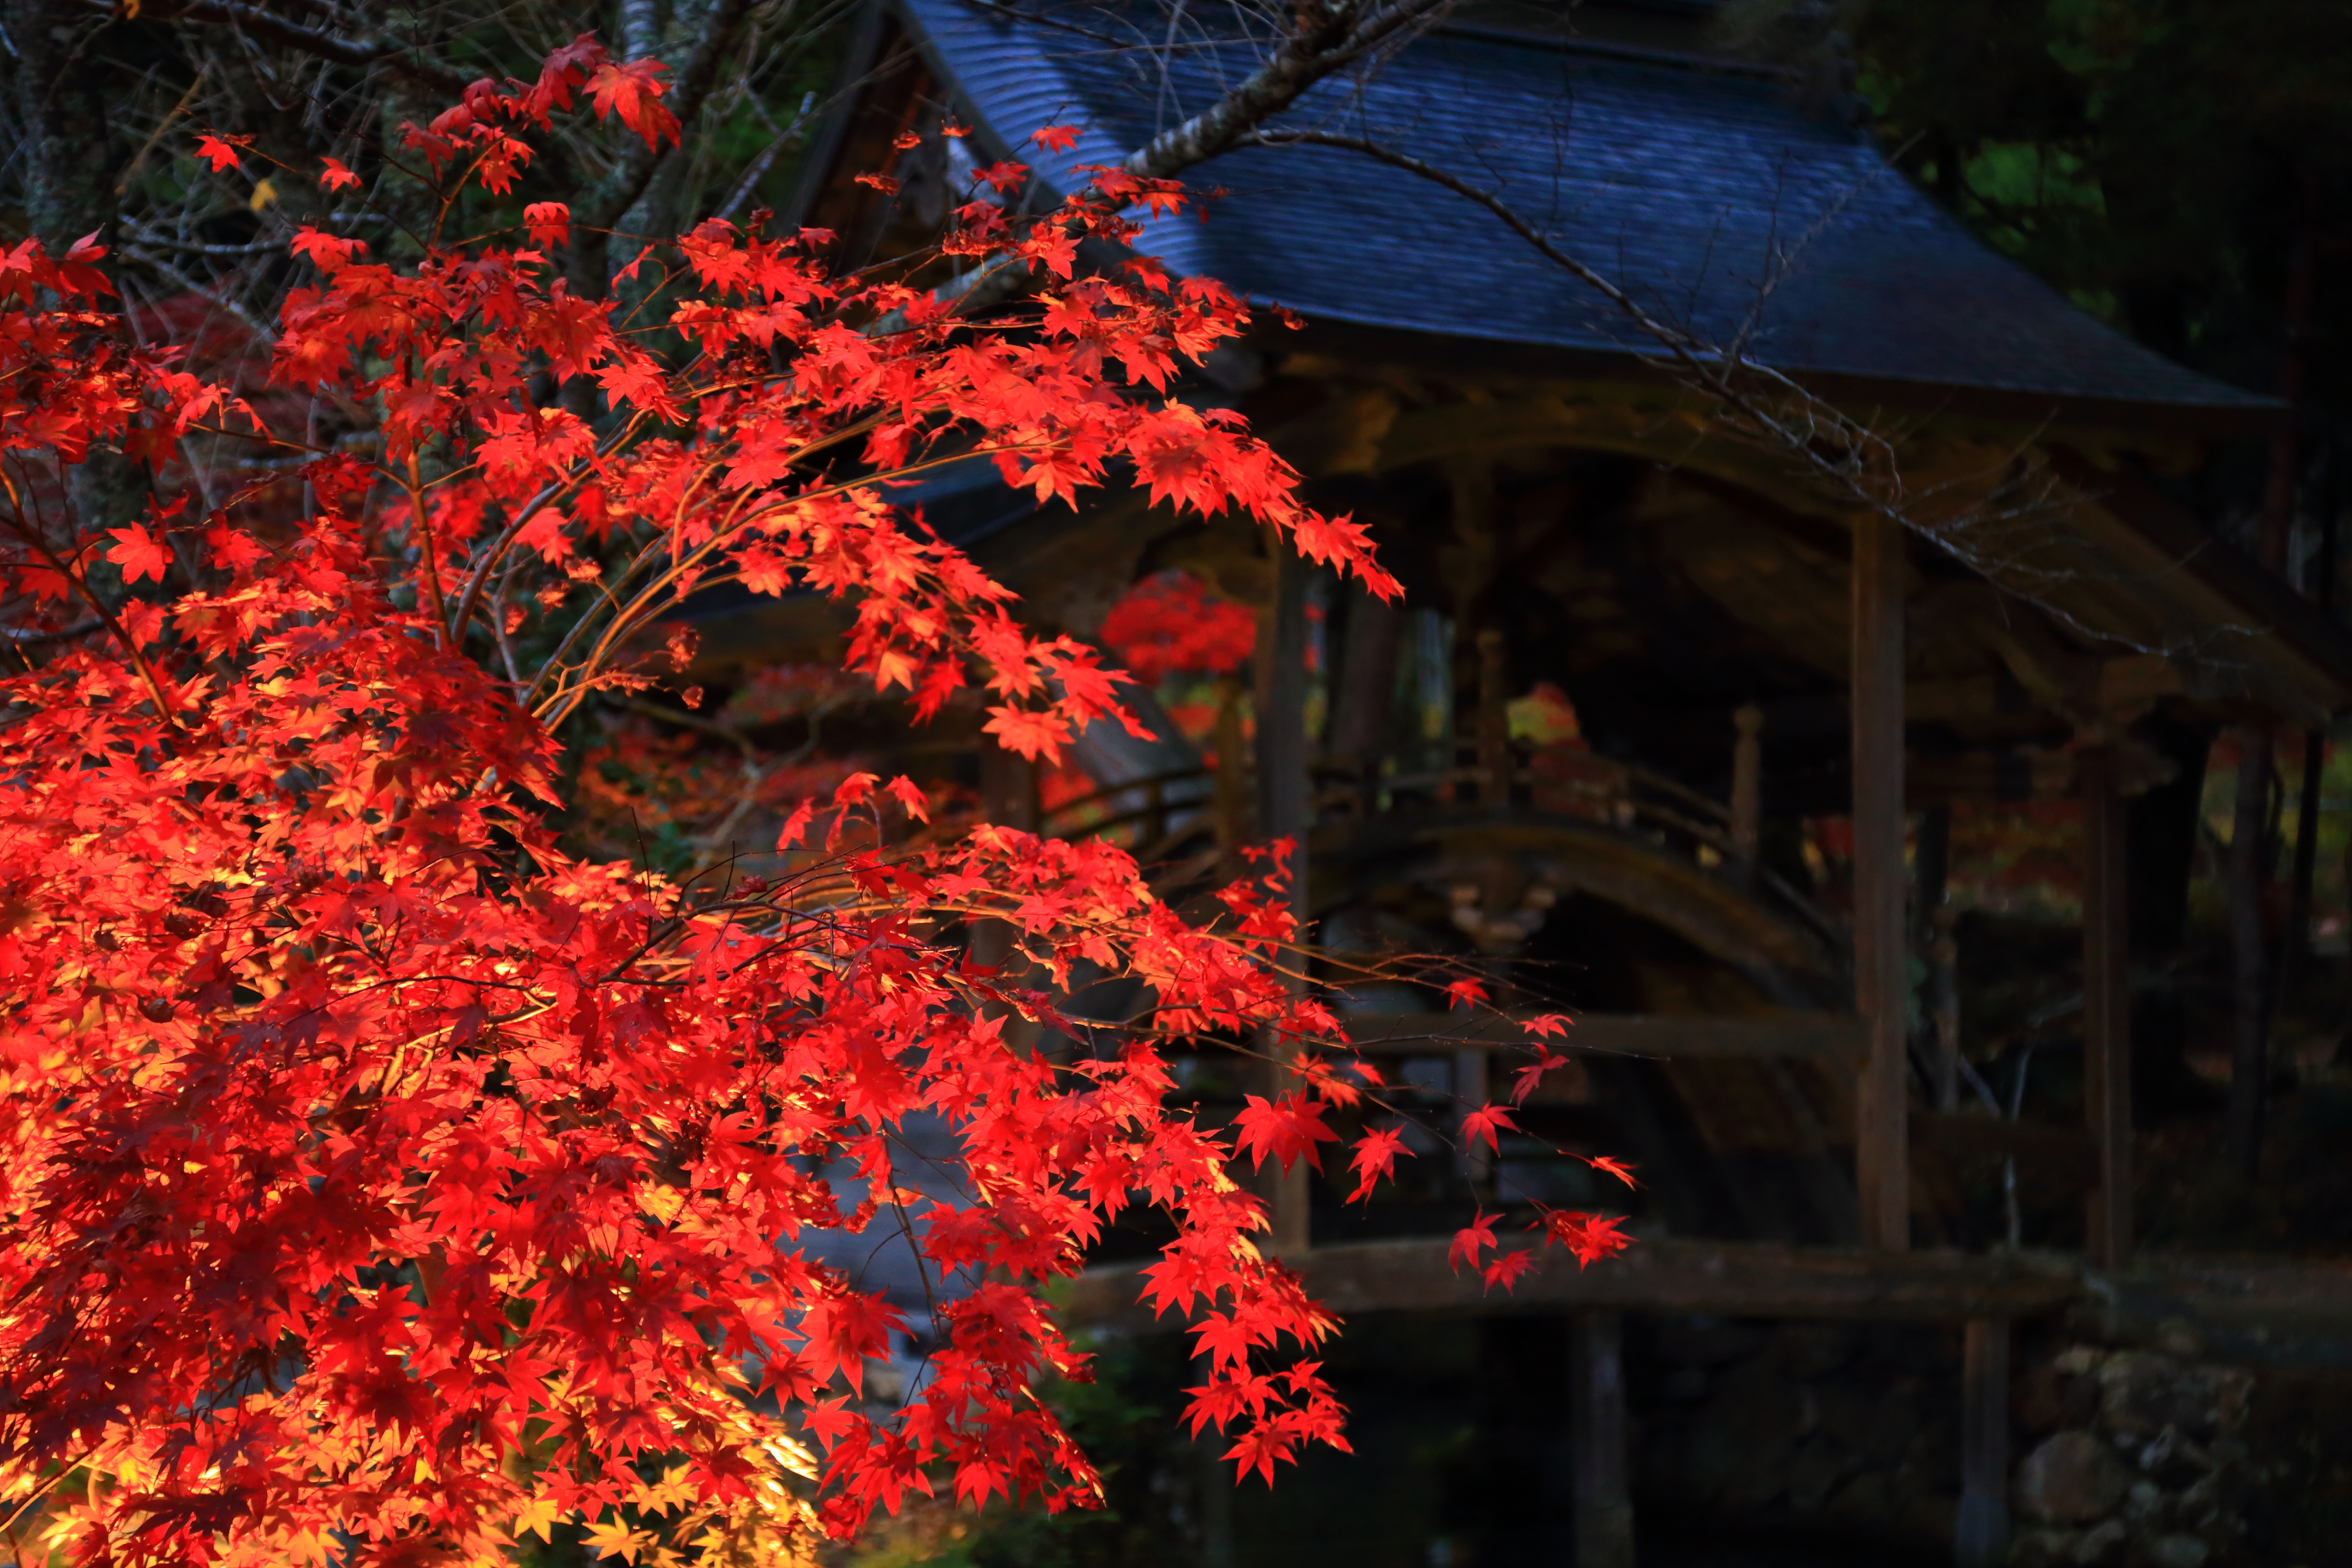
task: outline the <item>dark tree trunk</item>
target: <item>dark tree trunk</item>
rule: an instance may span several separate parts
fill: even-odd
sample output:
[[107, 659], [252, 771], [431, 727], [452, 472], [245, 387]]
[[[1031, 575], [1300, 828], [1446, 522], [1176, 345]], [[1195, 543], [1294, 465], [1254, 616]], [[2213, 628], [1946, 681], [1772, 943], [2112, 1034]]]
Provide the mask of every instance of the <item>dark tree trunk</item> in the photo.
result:
[[111, 23], [103, 14], [59, 0], [0, 0], [8, 35], [17, 49], [11, 86], [25, 142], [19, 151], [28, 226], [48, 249], [58, 252], [94, 230], [101, 243], [110, 243], [116, 204], [113, 184], [122, 150], [115, 144], [106, 92], [109, 75], [94, 58]]

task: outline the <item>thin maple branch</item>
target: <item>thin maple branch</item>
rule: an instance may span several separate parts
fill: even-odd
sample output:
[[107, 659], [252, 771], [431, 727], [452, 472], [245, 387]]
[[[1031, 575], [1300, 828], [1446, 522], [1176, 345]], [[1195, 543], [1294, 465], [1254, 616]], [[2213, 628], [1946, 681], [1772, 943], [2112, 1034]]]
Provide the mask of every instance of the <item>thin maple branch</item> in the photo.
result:
[[1282, 112], [1319, 81], [1411, 28], [1432, 21], [1454, 0], [1394, 0], [1394, 4], [1369, 8], [1359, 0], [1332, 3], [1301, 4], [1292, 30], [1253, 74], [1213, 104], [1129, 153], [1122, 165], [1128, 173], [1145, 178], [1165, 178], [1245, 143], [1255, 128]]
[[173, 710], [162, 682], [140, 646], [79, 574], [40, 535], [12, 510], [1, 521], [80, 595], [122, 648], [150, 691], [161, 719], [173, 734], [185, 734], [184, 727]]

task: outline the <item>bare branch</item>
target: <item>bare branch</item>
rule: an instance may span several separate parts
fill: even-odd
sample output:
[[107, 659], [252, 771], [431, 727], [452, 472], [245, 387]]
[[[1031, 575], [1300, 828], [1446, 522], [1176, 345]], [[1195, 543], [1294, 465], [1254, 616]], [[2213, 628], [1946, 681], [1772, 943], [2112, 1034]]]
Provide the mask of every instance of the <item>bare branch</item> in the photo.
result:
[[[359, 68], [381, 67], [426, 86], [454, 94], [463, 93], [467, 79], [405, 44], [379, 39], [345, 37], [279, 17], [263, 9], [231, 0], [173, 0], [168, 12], [145, 12], [151, 18], [163, 21], [196, 20], [226, 24], [252, 37], [340, 64]], [[87, 8], [111, 15], [118, 9], [111, 0], [83, 0]]]
[[1124, 169], [1141, 177], [1165, 178], [1244, 143], [1255, 128], [1285, 110], [1315, 84], [1412, 27], [1434, 20], [1454, 0], [1402, 0], [1369, 8], [1359, 0], [1337, 0], [1322, 5], [1300, 5], [1297, 27], [1248, 79], [1211, 106], [1128, 154]]
[[[719, 0], [705, 26], [701, 37], [679, 77], [668, 103], [681, 125], [689, 125], [719, 80], [721, 64], [729, 56], [753, 6], [754, 0]], [[624, 158], [584, 206], [583, 224], [591, 229], [608, 230], [623, 217], [646, 188], [665, 157], [653, 142], [633, 142]]]

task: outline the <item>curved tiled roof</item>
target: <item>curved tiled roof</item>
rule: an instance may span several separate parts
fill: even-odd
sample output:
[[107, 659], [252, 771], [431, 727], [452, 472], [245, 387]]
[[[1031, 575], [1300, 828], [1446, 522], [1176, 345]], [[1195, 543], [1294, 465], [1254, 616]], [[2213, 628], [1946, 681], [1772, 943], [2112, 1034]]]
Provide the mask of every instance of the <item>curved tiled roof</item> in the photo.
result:
[[[1800, 111], [1780, 82], [1502, 37], [1439, 33], [1413, 42], [1360, 82], [1327, 79], [1281, 121], [1368, 136], [1490, 188], [1659, 315], [1719, 343], [1755, 319], [1754, 356], [1783, 369], [2038, 398], [2257, 415], [2272, 402], [2199, 375], [2128, 341], [1966, 233], [1854, 132]], [[1187, 175], [1195, 185], [1227, 187], [1207, 220], [1161, 221], [1140, 244], [1181, 272], [1217, 277], [1250, 296], [1330, 321], [1570, 350], [1644, 353], [1643, 341], [1585, 289], [1459, 195], [1342, 150], [1292, 148], [1232, 152]], [[1046, 124], [1078, 124], [1082, 140], [1066, 159], [1031, 159], [1056, 187], [1070, 188], [1076, 163], [1108, 163], [1211, 101], [1252, 67], [1249, 50], [1198, 47], [1166, 56], [1148, 48], [1139, 8], [1136, 47], [1119, 47], [1116, 6], [1087, 5], [1085, 31], [1018, 20], [974, 0], [899, 0], [932, 61], [1001, 152], [1025, 148], [1028, 132]]]

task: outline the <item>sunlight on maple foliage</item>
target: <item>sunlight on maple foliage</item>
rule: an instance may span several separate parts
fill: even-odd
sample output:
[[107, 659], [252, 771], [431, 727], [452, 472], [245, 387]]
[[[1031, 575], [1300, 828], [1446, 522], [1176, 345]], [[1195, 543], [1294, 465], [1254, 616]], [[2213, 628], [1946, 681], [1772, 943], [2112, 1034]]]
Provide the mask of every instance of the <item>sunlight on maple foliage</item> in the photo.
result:
[[[1383, 595], [1397, 591], [1353, 523], [1304, 507], [1294, 473], [1236, 418], [1169, 396], [1170, 376], [1242, 328], [1242, 305], [1213, 281], [1071, 268], [1077, 237], [1122, 240], [1176, 189], [1117, 174], [1031, 217], [975, 201], [942, 248], [1034, 268], [1036, 298], [984, 321], [898, 282], [830, 273], [825, 237], [709, 223], [637, 258], [677, 291], [666, 339], [567, 290], [535, 247], [565, 244], [569, 215], [531, 203], [520, 226], [387, 263], [352, 237], [306, 227], [294, 243], [311, 268], [270, 339], [193, 354], [121, 331], [96, 247], [0, 254], [0, 454], [5, 454], [6, 611], [22, 668], [0, 681], [0, 974], [6, 982], [0, 1482], [27, 1542], [89, 1564], [493, 1562], [563, 1525], [627, 1563], [783, 1563], [917, 1492], [1088, 1506], [1101, 1486], [1032, 1384], [1087, 1373], [1042, 1295], [1126, 1209], [1154, 1209], [1167, 1235], [1144, 1299], [1191, 1321], [1207, 1368], [1190, 1416], [1258, 1473], [1341, 1436], [1341, 1411], [1308, 1360], [1336, 1322], [1259, 1244], [1265, 1205], [1229, 1173], [1234, 1142], [1165, 1105], [1171, 1045], [1277, 1041], [1296, 1085], [1252, 1103], [1238, 1141], [1257, 1158], [1317, 1160], [1324, 1111], [1368, 1092], [1326, 1005], [1287, 983], [1298, 932], [1265, 879], [1226, 889], [1214, 921], [1180, 916], [1118, 848], [990, 826], [910, 844], [927, 793], [867, 771], [779, 783], [773, 874], [684, 873], [568, 851], [551, 816], [578, 803], [707, 809], [686, 752], [650, 731], [574, 784], [557, 735], [584, 703], [663, 689], [692, 663], [691, 638], [661, 617], [699, 589], [822, 594], [848, 609], [847, 674], [925, 717], [971, 703], [1003, 745], [1050, 763], [1086, 724], [1122, 721], [1118, 673], [1075, 638], [1034, 634], [963, 552], [899, 517], [885, 483], [952, 461], [984, 461], [1050, 500], [1129, 473], [1160, 500], [1202, 514], [1236, 507]], [[535, 131], [583, 106], [654, 143], [678, 136], [653, 62], [617, 62], [583, 35], [527, 83], [483, 83], [404, 142], [445, 195], [521, 187]], [[938, 1289], [921, 1386], [892, 1411], [865, 1399], [866, 1370], [906, 1328], [902, 1310], [819, 1253], [819, 1237], [898, 1235]], [[154, 501], [135, 520], [80, 520], [70, 476], [94, 447], [115, 447], [154, 476]], [[1139, 981], [1150, 1005], [1122, 1032], [1065, 1017], [1057, 1002], [1078, 967]], [[1538, 1228], [1583, 1258], [1611, 1251], [1609, 1221], [1549, 1212]], [[918, 1121], [946, 1129], [952, 1180], [926, 1187], [908, 1142]], [[1054, 1026], [1089, 1048], [1059, 1062], [1013, 1039], [1015, 1019]], [[1528, 1265], [1495, 1263], [1489, 1215], [1467, 1258], [1497, 1284]], [[968, 937], [1008, 932], [1008, 962], [979, 963]], [[260, 156], [208, 136], [208, 158]]]

